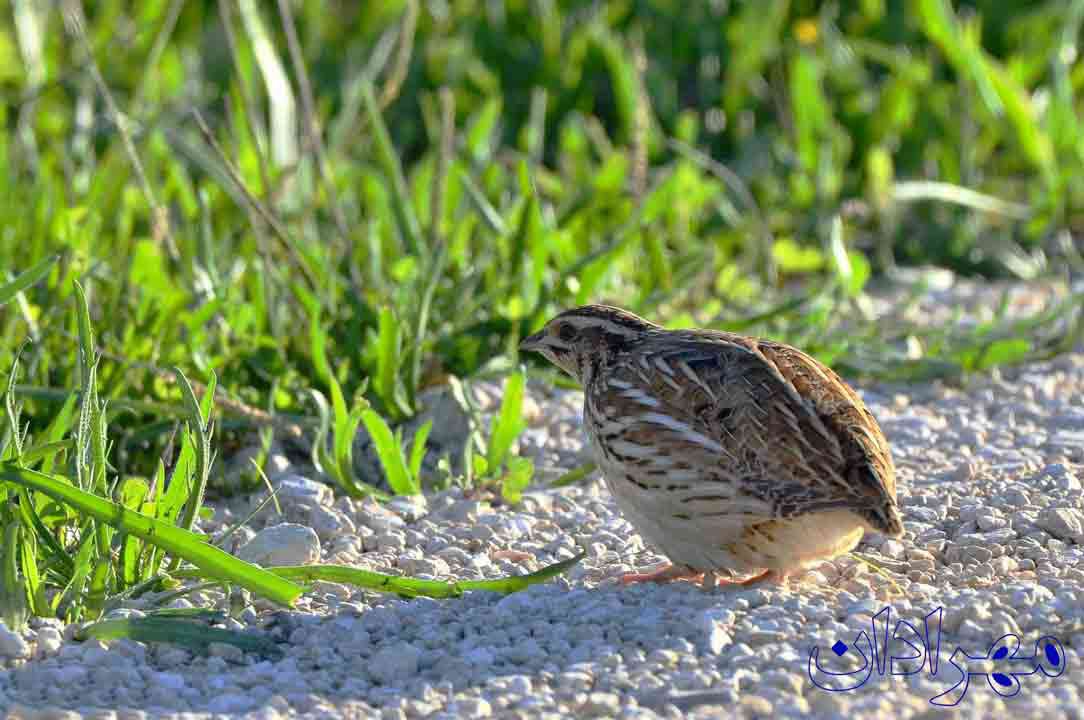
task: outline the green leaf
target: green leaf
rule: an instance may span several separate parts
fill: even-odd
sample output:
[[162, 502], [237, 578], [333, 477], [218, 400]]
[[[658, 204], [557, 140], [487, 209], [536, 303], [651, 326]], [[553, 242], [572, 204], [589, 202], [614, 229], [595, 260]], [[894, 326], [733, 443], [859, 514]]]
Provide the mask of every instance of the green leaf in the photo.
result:
[[803, 247], [790, 238], [781, 238], [775, 242], [772, 248], [772, 254], [775, 262], [781, 272], [786, 273], [800, 274], [820, 271], [824, 266], [826, 261], [822, 252], [814, 247]]
[[829, 244], [829, 253], [838, 283], [849, 297], [855, 297], [860, 294], [871, 274], [871, 269], [868, 260], [860, 253], [848, 250], [843, 235], [843, 224], [840, 216], [836, 215], [832, 222]]
[[[192, 491], [194, 484], [193, 478], [196, 461], [191, 432], [182, 432], [181, 448], [177, 456], [169, 481], [165, 486], [164, 494], [160, 484], [158, 490], [160, 499], [156, 507], [156, 518], [165, 522], [173, 523], [180, 513]], [[160, 473], [164, 473], [164, 467], [159, 467]]]
[[984, 370], [1000, 365], [1007, 365], [1019, 362], [1027, 357], [1032, 350], [1032, 345], [1030, 341], [1024, 338], [1005, 338], [993, 341], [969, 355], [970, 369], [979, 370]]
[[410, 414], [409, 409], [404, 407], [398, 393], [398, 370], [401, 364], [400, 351], [402, 333], [399, 320], [389, 306], [381, 309], [379, 316], [376, 353], [377, 367], [374, 389], [383, 403], [385, 410], [393, 415], [393, 419]]
[[342, 392], [341, 386], [328, 361], [326, 351], [326, 335], [320, 323], [319, 312], [315, 310], [315, 314], [310, 314], [310, 349], [312, 356], [313, 364], [318, 376], [328, 385], [332, 403], [334, 423], [339, 424], [348, 414], [345, 398]]
[[926, 34], [945, 54], [956, 72], [971, 79], [989, 112], [996, 117], [1006, 114], [1020, 148], [1031, 163], [1041, 171], [1044, 180], [1050, 185], [1057, 179], [1057, 159], [1052, 141], [1039, 122], [1039, 114], [1033, 104], [1032, 97], [1004, 68], [980, 47], [978, 25], [964, 26], [958, 21], [949, 0], [917, 0], [915, 8], [920, 27]]
[[0, 307], [2, 307], [19, 293], [36, 284], [44, 278], [59, 259], [60, 255], [54, 255], [43, 260], [27, 270], [21, 273], [13, 280], [0, 286]]
[[[211, 454], [210, 433], [210, 420], [204, 417], [201, 407], [189, 382], [183, 372], [178, 368], [173, 368], [182, 391], [189, 417], [188, 421], [194, 449], [194, 463], [192, 470], [194, 483], [185, 502], [179, 525], [183, 529], [188, 530], [192, 528], [203, 503], [206, 488], [210, 473]], [[209, 388], [213, 389], [215, 382], [213, 373]], [[172, 567], [176, 568], [176, 560]]]
[[409, 464], [410, 476], [420, 481], [422, 465], [426, 451], [426, 442], [432, 428], [433, 420], [429, 419], [415, 432], [412, 442]]
[[271, 639], [263, 636], [220, 628], [212, 628], [185, 617], [149, 616], [140, 618], [131, 618], [102, 621], [88, 625], [77, 632], [76, 639], [83, 640], [91, 638], [102, 640], [128, 639], [139, 642], [166, 642], [176, 644], [198, 652], [206, 652], [211, 643], [222, 643], [235, 646], [246, 652], [277, 656], [282, 652]]
[[[22, 541], [19, 545], [21, 563], [26, 586], [28, 602], [32, 613], [39, 617], [50, 617], [51, 613], [45, 593], [45, 586], [39, 573], [37, 548], [35, 536], [32, 532], [23, 532]], [[20, 502], [29, 502], [29, 494], [21, 490]]]
[[366, 79], [363, 83], [361, 93], [365, 112], [378, 162], [391, 187], [392, 206], [400, 232], [406, 242], [406, 246], [414, 254], [419, 256], [423, 254], [421, 229], [406, 182], [400, 158], [394, 146], [373, 91], [372, 83]]
[[[66, 619], [70, 622], [76, 622], [82, 618], [87, 599], [84, 593], [84, 588], [93, 568], [96, 545], [96, 535], [90, 532], [92, 521], [83, 522], [79, 535], [80, 543], [73, 560], [73, 573], [62, 594], [58, 596], [54, 601], [66, 600], [69, 604], [66, 614]], [[3, 466], [0, 466], [0, 478], [3, 478]]]
[[550, 487], [562, 487], [577, 484], [588, 477], [597, 470], [597, 466], [595, 462], [588, 462], [576, 467], [562, 475], [550, 483]]
[[25, 541], [19, 519], [6, 507], [0, 510], [0, 520], [3, 524], [3, 546], [0, 550], [0, 617], [9, 629], [20, 630], [27, 619], [27, 602], [30, 592], [18, 573], [18, 561], [23, 554], [22, 545]]
[[[62, 440], [71, 427], [74, 411], [78, 398], [77, 393], [69, 393], [65, 399], [61, 408], [50, 422], [43, 436], [44, 443], [30, 450], [31, 455], [37, 450], [44, 450], [50, 444], [64, 442], [71, 446], [73, 441], [66, 441]], [[56, 456], [52, 454], [44, 454], [42, 464], [39, 469], [43, 472], [48, 473], [52, 472]], [[26, 462], [34, 462], [28, 458]]]
[[505, 384], [500, 410], [492, 428], [487, 457], [488, 468], [494, 472], [502, 465], [514, 441], [527, 426], [522, 417], [522, 406], [526, 377], [524, 371], [510, 375]]
[[90, 385], [90, 375], [91, 367], [95, 364], [97, 356], [86, 296], [80, 283], [75, 282], [74, 287], [77, 300], [77, 319], [80, 353], [80, 386], [85, 393]]
[[460, 177], [467, 192], [468, 197], [478, 211], [493, 234], [497, 236], [505, 236], [508, 231], [503, 219], [465, 169], [460, 169]]
[[488, 591], [508, 594], [522, 590], [532, 585], [547, 581], [569, 570], [585, 557], [585, 552], [574, 557], [552, 564], [538, 571], [525, 575], [513, 576], [492, 580], [447, 582], [418, 579], [384, 574], [347, 566], [327, 565], [283, 566], [271, 568], [272, 572], [289, 579], [304, 582], [321, 580], [348, 584], [370, 590], [394, 593], [408, 597], [455, 598], [468, 591]]
[[123, 506], [129, 509], [138, 511], [149, 494], [149, 486], [143, 478], [130, 477], [123, 480], [121, 484], [118, 499]]
[[201, 536], [188, 530], [164, 523], [111, 501], [78, 489], [64, 479], [17, 467], [9, 463], [1, 463], [0, 468], [0, 479], [42, 493], [71, 506], [80, 512], [125, 533], [133, 535], [199, 568], [206, 577], [233, 583], [280, 604], [292, 605], [304, 589], [286, 581], [253, 564], [245, 562], [205, 542]]
[[513, 457], [508, 460], [508, 469], [503, 478], [501, 486], [502, 497], [509, 503], [516, 504], [522, 499], [522, 492], [528, 487], [534, 471], [533, 461], [527, 458]]
[[467, 129], [465, 142], [468, 152], [478, 160], [482, 162], [492, 154], [492, 140], [495, 128], [501, 112], [501, 100], [496, 97], [487, 98], [481, 108], [471, 120]]
[[112, 570], [108, 547], [103, 551], [99, 550], [97, 559], [91, 574], [85, 602], [86, 616], [92, 620], [100, 617], [105, 602]]
[[339, 475], [353, 486], [357, 485], [354, 475], [353, 458], [353, 445], [362, 414], [368, 407], [367, 403], [363, 403], [354, 408], [349, 415], [336, 424], [333, 442], [334, 461], [338, 468]]
[[761, 2], [747, 3], [735, 7], [734, 20], [726, 25], [725, 31], [732, 53], [726, 64], [725, 101], [727, 115], [735, 115], [740, 111], [751, 86], [751, 79], [761, 77], [763, 68], [778, 54], [784, 33], [790, 4], [789, 0], [765, 0]]
[[822, 89], [822, 79], [823, 67], [819, 57], [810, 52], [800, 51], [793, 56], [790, 73], [791, 106], [794, 114], [795, 141], [797, 154], [803, 168], [811, 172], [816, 168], [819, 155], [820, 136], [828, 127], [831, 121], [831, 109]]
[[384, 419], [374, 410], [368, 409], [362, 413], [361, 418], [370, 436], [389, 485], [396, 494], [405, 495], [419, 494], [421, 490], [416, 478], [411, 476], [400, 442]]

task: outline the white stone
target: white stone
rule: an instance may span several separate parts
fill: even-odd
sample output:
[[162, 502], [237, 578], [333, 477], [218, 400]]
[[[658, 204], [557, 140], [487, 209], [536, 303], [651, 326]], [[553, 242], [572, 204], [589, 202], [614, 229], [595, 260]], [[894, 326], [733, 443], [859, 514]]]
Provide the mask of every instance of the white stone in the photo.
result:
[[451, 713], [456, 717], [472, 718], [479, 717], [490, 717], [492, 714], [492, 708], [490, 703], [483, 698], [477, 697], [456, 699], [448, 708]]
[[355, 534], [356, 528], [352, 520], [344, 513], [332, 507], [321, 505], [314, 505], [309, 507], [307, 517], [308, 523], [318, 535], [323, 543], [327, 543], [342, 537], [347, 537]]
[[384, 647], [372, 656], [367, 664], [369, 675], [377, 682], [384, 685], [401, 685], [408, 681], [417, 673], [420, 656], [420, 651], [414, 646], [408, 643], [397, 643], [390, 646]]
[[240, 693], [227, 693], [221, 694], [216, 694], [209, 703], [208, 708], [211, 712], [216, 713], [234, 714], [244, 712], [252, 708], [253, 704], [253, 700], [245, 695]]
[[905, 550], [904, 545], [898, 541], [890, 539], [883, 542], [881, 546], [881, 552], [887, 557], [895, 559], [902, 558]]
[[377, 549], [382, 552], [396, 552], [404, 550], [406, 546], [406, 541], [405, 536], [402, 532], [394, 531], [378, 532], [375, 537], [375, 544]]
[[386, 504], [389, 509], [398, 514], [405, 522], [412, 523], [418, 521], [428, 513], [428, 504], [425, 495], [417, 494], [419, 495], [399, 496], [394, 498]]
[[1070, 540], [1079, 544], [1084, 544], [1084, 515], [1078, 510], [1071, 508], [1060, 507], [1046, 509], [1039, 514], [1036, 525], [1045, 530], [1055, 537], [1064, 540]]
[[438, 557], [424, 557], [420, 558], [404, 557], [399, 560], [398, 565], [404, 572], [411, 576], [422, 575], [427, 575], [435, 577], [445, 577], [451, 574], [450, 568], [447, 562]]
[[247, 543], [238, 550], [237, 555], [241, 559], [264, 566], [295, 565], [312, 564], [320, 559], [320, 539], [311, 527], [290, 523], [283, 523], [268, 527], [259, 532]]
[[4, 622], [0, 619], [0, 657], [6, 658], [19, 659], [30, 657], [30, 645], [23, 639], [21, 635], [9, 629]]
[[1075, 491], [1081, 490], [1081, 483], [1073, 471], [1061, 463], [1053, 463], [1045, 466], [1030, 480], [1032, 485], [1042, 488], [1051, 487], [1064, 490]]
[[277, 490], [277, 497], [282, 503], [295, 502], [305, 502], [316, 505], [331, 505], [334, 499], [333, 489], [329, 485], [298, 474], [286, 474], [280, 476], [274, 486]]
[[186, 682], [182, 674], [172, 672], [155, 672], [150, 680], [153, 685], [177, 692], [183, 690], [186, 686]]
[[51, 655], [59, 651], [63, 643], [63, 637], [60, 631], [54, 627], [46, 626], [38, 629], [36, 638], [37, 644], [37, 648], [36, 653], [39, 658], [47, 655]]
[[699, 629], [702, 639], [703, 645], [711, 654], [718, 654], [725, 648], [733, 644], [733, 637], [730, 630], [734, 625], [736, 616], [732, 611], [720, 608], [710, 608], [701, 612], [699, 619]]

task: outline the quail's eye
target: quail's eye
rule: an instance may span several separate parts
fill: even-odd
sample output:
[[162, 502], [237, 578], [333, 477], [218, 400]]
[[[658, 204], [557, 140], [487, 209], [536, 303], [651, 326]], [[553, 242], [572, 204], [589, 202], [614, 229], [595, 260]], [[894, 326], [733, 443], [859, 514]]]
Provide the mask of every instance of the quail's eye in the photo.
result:
[[567, 342], [573, 341], [576, 337], [577, 333], [575, 327], [570, 323], [564, 323], [558, 329], [558, 335], [561, 340]]

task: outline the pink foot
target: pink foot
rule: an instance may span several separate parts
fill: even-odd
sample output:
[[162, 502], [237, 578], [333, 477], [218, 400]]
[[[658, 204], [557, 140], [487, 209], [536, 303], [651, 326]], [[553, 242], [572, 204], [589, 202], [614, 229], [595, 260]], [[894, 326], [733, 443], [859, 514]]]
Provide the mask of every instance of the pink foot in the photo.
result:
[[706, 590], [712, 590], [718, 586], [728, 586], [732, 588], [746, 588], [762, 584], [786, 587], [788, 573], [775, 570], [766, 570], [758, 574], [741, 579], [725, 579], [712, 572], [704, 573], [702, 586]]
[[675, 566], [671, 564], [666, 564], [648, 573], [628, 573], [621, 576], [620, 581], [625, 585], [638, 582], [645, 582], [666, 583], [678, 580], [686, 580], [692, 582], [701, 582], [705, 590], [710, 590], [721, 585], [726, 585], [745, 588], [762, 583], [781, 586], [786, 586], [789, 573], [772, 570], [766, 570], [761, 573], [739, 580], [722, 579], [714, 572], [701, 572], [682, 566]]
[[698, 581], [703, 577], [704, 573], [670, 564], [666, 564], [649, 573], [627, 573], [620, 577], [620, 582], [625, 585], [638, 582], [645, 582], [666, 583], [678, 580]]
[[781, 572], [777, 570], [767, 570], [758, 574], [733, 583], [743, 587], [747, 587], [761, 583], [785, 587], [789, 576], [789, 572]]
[[531, 554], [526, 552], [512, 549], [495, 550], [490, 552], [489, 556], [491, 560], [508, 560], [515, 563], [523, 563], [533, 558]]

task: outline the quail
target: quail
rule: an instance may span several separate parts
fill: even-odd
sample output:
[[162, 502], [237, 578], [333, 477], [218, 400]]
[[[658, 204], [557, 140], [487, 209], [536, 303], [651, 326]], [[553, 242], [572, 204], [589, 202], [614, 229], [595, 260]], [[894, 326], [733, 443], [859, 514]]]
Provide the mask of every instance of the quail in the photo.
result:
[[622, 309], [601, 305], [590, 305], [564, 311], [520, 344], [522, 350], [538, 352], [581, 383], [584, 391], [584, 426], [604, 479], [621, 512], [645, 539], [657, 546], [672, 563], [651, 573], [624, 575], [623, 582], [701, 579], [707, 587], [722, 579], [741, 584], [763, 581], [785, 582], [788, 576], [853, 549], [868, 529], [894, 538], [903, 534], [890, 449], [878, 424], [857, 393], [828, 367], [800, 350], [783, 343], [714, 330], [668, 330]]

